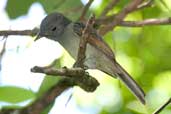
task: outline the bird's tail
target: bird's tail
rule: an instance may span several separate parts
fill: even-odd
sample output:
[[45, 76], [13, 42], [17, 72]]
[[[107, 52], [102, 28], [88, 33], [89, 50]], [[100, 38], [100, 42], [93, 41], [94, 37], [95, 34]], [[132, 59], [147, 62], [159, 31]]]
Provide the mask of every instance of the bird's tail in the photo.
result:
[[145, 103], [145, 94], [143, 90], [141, 88], [135, 81], [122, 67], [122, 66], [117, 63], [115, 64], [118, 70], [118, 73], [116, 74], [117, 76], [129, 89], [144, 105]]

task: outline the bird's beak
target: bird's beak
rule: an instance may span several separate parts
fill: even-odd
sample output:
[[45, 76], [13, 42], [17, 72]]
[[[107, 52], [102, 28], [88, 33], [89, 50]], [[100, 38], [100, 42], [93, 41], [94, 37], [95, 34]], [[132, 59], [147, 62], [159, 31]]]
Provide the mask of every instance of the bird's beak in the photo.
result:
[[38, 34], [34, 41], [35, 41], [41, 38], [42, 37], [39, 32]]

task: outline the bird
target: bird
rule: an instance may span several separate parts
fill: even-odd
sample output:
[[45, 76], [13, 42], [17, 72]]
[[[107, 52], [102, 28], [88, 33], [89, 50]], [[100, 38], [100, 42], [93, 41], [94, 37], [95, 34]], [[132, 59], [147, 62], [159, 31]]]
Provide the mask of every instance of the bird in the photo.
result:
[[[122, 66], [116, 61], [114, 53], [112, 50], [95, 29], [93, 29], [89, 38], [87, 38], [88, 44], [87, 42], [86, 48], [84, 64], [85, 67], [89, 69], [97, 69], [105, 73], [114, 78], [121, 80], [138, 100], [143, 104], [145, 104], [145, 93], [141, 87], [138, 84]], [[70, 54], [76, 61], [78, 52], [80, 40], [82, 38], [81, 35], [81, 30], [85, 29], [85, 24], [84, 24], [80, 22], [74, 22], [72, 21], [61, 13], [57, 12], [54, 12], [49, 14], [42, 20], [40, 25], [40, 29], [37, 36], [35, 40], [37, 40], [41, 38], [41, 37], [45, 37], [56, 42], [60, 43], [69, 54]]]

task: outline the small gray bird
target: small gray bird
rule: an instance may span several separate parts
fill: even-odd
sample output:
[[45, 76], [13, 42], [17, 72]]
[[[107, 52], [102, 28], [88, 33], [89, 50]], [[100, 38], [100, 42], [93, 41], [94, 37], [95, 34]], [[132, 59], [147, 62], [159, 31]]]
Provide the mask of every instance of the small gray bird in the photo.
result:
[[[119, 78], [144, 105], [145, 103], [145, 94], [143, 90], [140, 87], [123, 68], [119, 64], [115, 59], [115, 58], [114, 54], [110, 48], [97, 33], [95, 30], [94, 30], [88, 39], [88, 43], [86, 49], [86, 57], [84, 61], [84, 64], [87, 68], [92, 69], [97, 69], [106, 73], [115, 78]], [[79, 43], [81, 36], [81, 31], [85, 26], [84, 24], [77, 22], [73, 22], [61, 14], [59, 13], [51, 13], [45, 17], [41, 23], [40, 27], [40, 31], [36, 39], [36, 40], [42, 37], [46, 37], [49, 39], [59, 42], [68, 52], [75, 60], [76, 60], [79, 47]]]

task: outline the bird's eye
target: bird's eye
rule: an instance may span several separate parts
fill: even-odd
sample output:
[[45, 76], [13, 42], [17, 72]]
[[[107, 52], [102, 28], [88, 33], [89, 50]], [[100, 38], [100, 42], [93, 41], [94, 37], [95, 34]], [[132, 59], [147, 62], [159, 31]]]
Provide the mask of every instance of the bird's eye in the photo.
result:
[[58, 28], [54, 27], [53, 26], [52, 31], [54, 31]]

